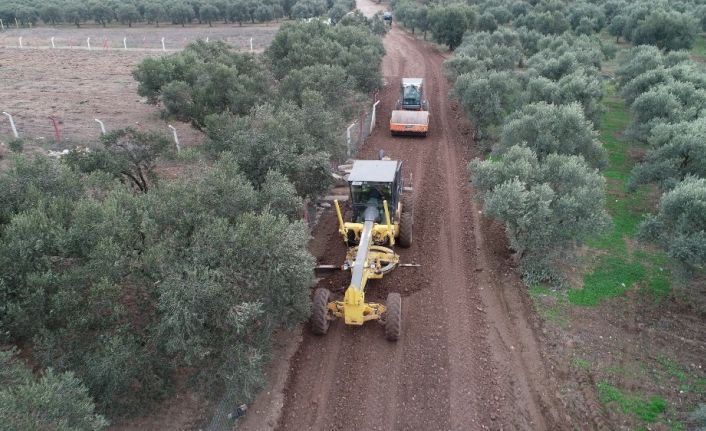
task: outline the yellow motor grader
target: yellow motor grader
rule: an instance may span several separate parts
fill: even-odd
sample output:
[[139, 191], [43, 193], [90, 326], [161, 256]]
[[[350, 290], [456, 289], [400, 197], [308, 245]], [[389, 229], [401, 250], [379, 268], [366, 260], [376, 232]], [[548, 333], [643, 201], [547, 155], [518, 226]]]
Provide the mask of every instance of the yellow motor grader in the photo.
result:
[[351, 280], [342, 300], [331, 300], [331, 291], [320, 287], [314, 292], [311, 325], [314, 334], [325, 335], [332, 320], [342, 318], [347, 325], [360, 325], [372, 319], [384, 324], [387, 340], [395, 341], [400, 337], [402, 326], [401, 297], [399, 293], [390, 293], [385, 304], [365, 302], [365, 290], [368, 280], [381, 278], [398, 266], [418, 266], [409, 264], [400, 264], [400, 257], [390, 248], [397, 244], [408, 248], [412, 242], [413, 216], [411, 194], [412, 188], [404, 188], [400, 161], [384, 160], [356, 160], [348, 178], [352, 211], [352, 221], [344, 221], [342, 210], [338, 200], [334, 201], [339, 224], [339, 231], [344, 241], [349, 247], [342, 269], [351, 271]]

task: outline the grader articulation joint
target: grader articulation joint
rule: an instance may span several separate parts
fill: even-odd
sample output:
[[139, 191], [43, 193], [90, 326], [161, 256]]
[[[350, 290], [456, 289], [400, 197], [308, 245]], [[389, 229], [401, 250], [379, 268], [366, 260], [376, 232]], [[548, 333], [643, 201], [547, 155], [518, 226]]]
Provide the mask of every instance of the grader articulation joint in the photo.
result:
[[397, 340], [401, 333], [402, 320], [401, 309], [401, 296], [397, 293], [390, 293], [385, 304], [365, 302], [365, 288], [369, 279], [379, 279], [400, 265], [400, 259], [391, 247], [397, 244], [405, 248], [411, 246], [413, 221], [411, 197], [411, 188], [404, 188], [401, 172], [402, 162], [387, 160], [357, 160], [354, 164], [348, 179], [353, 219], [345, 222], [339, 201], [334, 201], [339, 225], [339, 232], [349, 249], [341, 269], [351, 271], [351, 282], [346, 290], [342, 301], [330, 301], [331, 291], [321, 288], [316, 290], [313, 298], [312, 329], [317, 334], [324, 335], [328, 330], [330, 321], [341, 316], [348, 325], [360, 325], [371, 320], [377, 320], [385, 325], [386, 337], [392, 341]]

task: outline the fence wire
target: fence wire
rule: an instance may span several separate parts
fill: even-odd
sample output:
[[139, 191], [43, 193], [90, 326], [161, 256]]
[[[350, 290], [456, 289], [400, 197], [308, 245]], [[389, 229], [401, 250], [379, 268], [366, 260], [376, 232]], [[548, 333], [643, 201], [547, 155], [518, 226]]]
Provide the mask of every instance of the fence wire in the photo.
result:
[[[99, 143], [103, 133], [101, 123], [93, 119], [86, 119], [84, 123], [73, 120], [65, 120], [60, 117], [35, 117], [24, 114], [12, 115], [18, 138], [45, 145], [52, 150], [60, 150], [70, 148], [77, 145], [84, 146], [89, 146]], [[168, 123], [137, 123], [117, 124], [108, 119], [101, 119], [105, 128], [106, 133], [127, 127], [131, 127], [144, 131], [156, 132], [174, 141], [174, 134]], [[187, 147], [197, 145], [201, 142], [200, 133], [194, 130], [189, 126], [182, 123], [175, 123], [180, 146]], [[0, 140], [7, 142], [15, 137], [10, 120], [3, 114], [0, 118]]]
[[374, 117], [376, 113], [377, 105], [376, 100], [367, 111], [364, 112], [346, 129], [344, 137], [346, 143], [347, 157], [350, 158], [354, 158], [371, 133], [374, 122]]

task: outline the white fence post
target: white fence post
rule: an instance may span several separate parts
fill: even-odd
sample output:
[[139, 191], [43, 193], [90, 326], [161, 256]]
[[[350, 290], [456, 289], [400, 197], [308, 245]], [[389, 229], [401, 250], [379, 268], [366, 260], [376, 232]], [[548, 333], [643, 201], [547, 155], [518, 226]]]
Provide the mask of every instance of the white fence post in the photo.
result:
[[22, 48], [23, 48], [22, 37], [21, 35], [19, 38], [19, 47]]
[[17, 17], [15, 17], [15, 20], [16, 28], [19, 29], [19, 25]]
[[124, 49], [127, 50], [127, 44], [126, 39], [128, 38], [124, 37], [123, 40]]
[[3, 111], [2, 114], [8, 117], [8, 119], [9, 119], [12, 131], [15, 138], [19, 138], [19, 136], [13, 119], [12, 115], [8, 113]]
[[91, 50], [90, 39], [90, 37], [87, 37], [87, 46], [88, 50]]
[[372, 134], [374, 127], [376, 123], [376, 110], [377, 106], [380, 102], [381, 101], [376, 101], [373, 106], [371, 122], [370, 130], [370, 134]]
[[5, 30], [3, 21], [4, 20], [0, 19], [0, 27], [2, 30], [3, 31]]
[[106, 130], [104, 124], [101, 120], [97, 119], [93, 119], [98, 123], [99, 123], [101, 130], [101, 134], [104, 135], [106, 134]]
[[209, 36], [207, 36], [205, 41], [207, 42], [205, 43], [209, 43]]
[[166, 51], [165, 43], [165, 39], [163, 36], [161, 39], [162, 46], [162, 50], [165, 51]]
[[51, 37], [51, 40], [52, 48], [55, 48], [55, 37]]
[[252, 54], [253, 50], [253, 39], [251, 36], [250, 41], [250, 51]]
[[172, 130], [177, 152], [178, 154], [180, 151], [180, 144], [178, 138], [176, 129], [171, 125], [168, 125], [168, 127]]

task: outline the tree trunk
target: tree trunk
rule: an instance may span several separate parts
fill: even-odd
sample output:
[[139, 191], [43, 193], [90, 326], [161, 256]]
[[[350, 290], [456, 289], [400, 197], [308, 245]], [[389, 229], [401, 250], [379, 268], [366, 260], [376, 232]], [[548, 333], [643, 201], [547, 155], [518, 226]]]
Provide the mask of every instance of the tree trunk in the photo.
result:
[[208, 21], [209, 27], [212, 27], [212, 24], [210, 20]]

